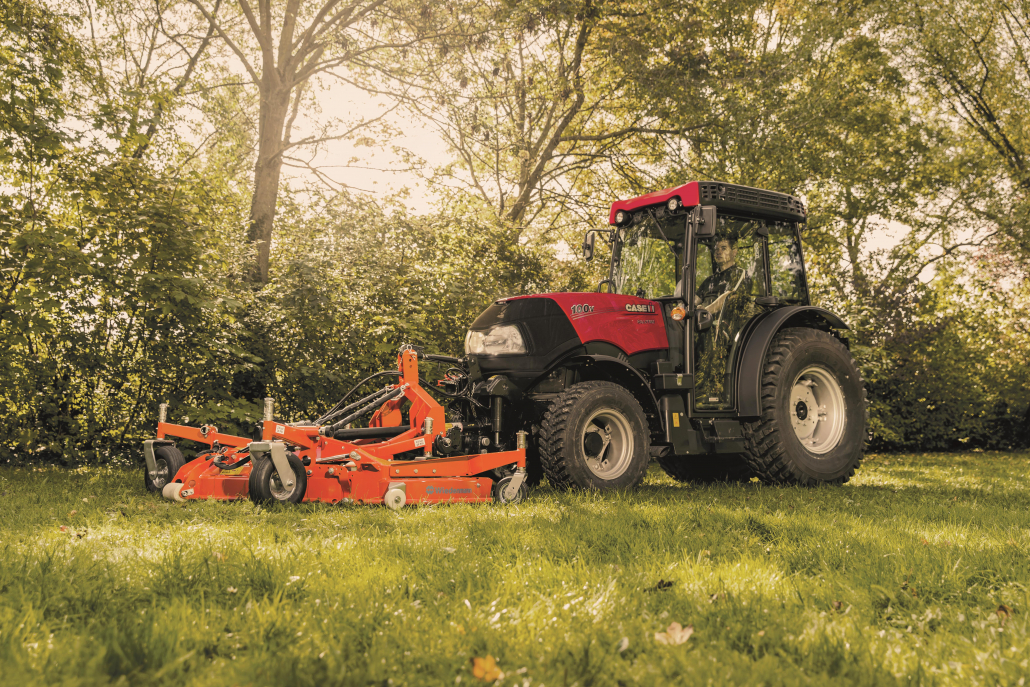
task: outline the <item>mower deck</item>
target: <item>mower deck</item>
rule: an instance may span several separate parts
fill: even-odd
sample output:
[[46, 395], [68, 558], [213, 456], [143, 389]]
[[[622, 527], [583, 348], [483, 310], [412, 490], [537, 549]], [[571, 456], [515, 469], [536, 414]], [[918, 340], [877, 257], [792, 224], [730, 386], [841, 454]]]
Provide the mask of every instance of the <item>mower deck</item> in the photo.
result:
[[[155, 440], [146, 441], [147, 468], [152, 479], [156, 474], [154, 446], [171, 443], [167, 437], [177, 437], [208, 444], [212, 449], [182, 466], [161, 490], [164, 497], [177, 501], [204, 499], [230, 500], [248, 497], [257, 501], [272, 500], [304, 502], [383, 504], [395, 509], [407, 503], [518, 501], [525, 478], [526, 454], [523, 441], [517, 450], [454, 456], [433, 457], [433, 449], [452, 427], [444, 422], [444, 408], [419, 385], [416, 351], [404, 350], [399, 356], [400, 379], [367, 407], [376, 407], [369, 428], [397, 428], [388, 439], [357, 438], [352, 441], [335, 438], [336, 433], [350, 437], [355, 432], [337, 427], [281, 423], [267, 416], [262, 425], [262, 441], [218, 433], [217, 428], [206, 426], [198, 428], [159, 421]], [[516, 474], [503, 480], [500, 488], [484, 473], [516, 464]], [[409, 402], [410, 427], [401, 429], [401, 404]]]

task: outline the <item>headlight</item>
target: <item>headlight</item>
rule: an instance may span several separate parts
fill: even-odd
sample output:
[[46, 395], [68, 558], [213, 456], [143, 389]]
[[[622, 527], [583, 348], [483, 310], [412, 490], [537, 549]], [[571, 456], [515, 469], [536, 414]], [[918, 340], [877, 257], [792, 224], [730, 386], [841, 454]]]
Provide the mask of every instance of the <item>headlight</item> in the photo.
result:
[[527, 352], [526, 347], [520, 332], [515, 325], [499, 325], [485, 331], [469, 331], [466, 336], [465, 345], [465, 354], [493, 355], [523, 354]]

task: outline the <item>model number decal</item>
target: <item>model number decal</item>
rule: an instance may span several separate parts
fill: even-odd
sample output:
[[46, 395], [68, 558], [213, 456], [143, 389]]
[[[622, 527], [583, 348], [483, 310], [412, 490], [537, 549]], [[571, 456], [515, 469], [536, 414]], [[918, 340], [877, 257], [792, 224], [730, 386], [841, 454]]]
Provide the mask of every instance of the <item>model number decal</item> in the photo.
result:
[[275, 433], [278, 434], [284, 434], [285, 430], [285, 429], [284, 425], [276, 425], [275, 429]]
[[644, 313], [655, 313], [655, 306], [651, 304], [626, 304], [625, 308], [627, 312]]
[[424, 447], [426, 442], [424, 438], [418, 438], [414, 440], [414, 446], [417, 447]]
[[571, 314], [580, 314], [589, 313], [593, 312], [595, 308], [593, 305], [585, 304], [577, 304], [571, 306]]

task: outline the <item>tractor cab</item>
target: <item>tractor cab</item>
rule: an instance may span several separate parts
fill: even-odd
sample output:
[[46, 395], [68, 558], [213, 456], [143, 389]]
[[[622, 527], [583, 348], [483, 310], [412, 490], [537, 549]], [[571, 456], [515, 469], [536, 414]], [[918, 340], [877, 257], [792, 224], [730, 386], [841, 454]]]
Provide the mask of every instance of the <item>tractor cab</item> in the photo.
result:
[[[808, 305], [808, 295], [798, 227], [806, 218], [799, 200], [783, 194], [713, 182], [695, 182], [613, 204], [609, 219], [612, 228], [604, 237], [612, 244], [608, 277], [599, 284], [598, 291], [630, 295], [657, 301], [663, 311], [670, 351], [669, 360], [674, 372], [693, 375], [693, 412], [726, 411], [734, 409], [734, 372], [742, 331], [753, 318], [768, 309], [786, 305]], [[593, 258], [594, 238], [589, 233], [584, 248], [587, 259]]]

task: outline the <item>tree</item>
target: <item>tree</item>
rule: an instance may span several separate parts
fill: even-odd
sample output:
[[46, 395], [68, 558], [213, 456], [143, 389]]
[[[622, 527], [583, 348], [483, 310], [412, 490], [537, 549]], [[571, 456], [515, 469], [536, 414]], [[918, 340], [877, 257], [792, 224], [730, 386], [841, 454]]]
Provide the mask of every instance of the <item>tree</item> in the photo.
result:
[[973, 205], [980, 214], [996, 224], [1012, 241], [1010, 248], [1030, 259], [1030, 112], [1030, 4], [1025, 0], [988, 0], [975, 5], [959, 0], [940, 2], [918, 2], [882, 9], [882, 26], [890, 32], [895, 51], [909, 60], [913, 77], [925, 88], [926, 107], [938, 117], [961, 123], [969, 138], [963, 147], [993, 162], [995, 166], [980, 182], [992, 192], [979, 194], [988, 200]]
[[269, 260], [282, 169], [286, 152], [299, 146], [317, 145], [330, 139], [347, 137], [383, 118], [383, 114], [353, 123], [344, 131], [293, 140], [293, 128], [301, 111], [307, 88], [316, 77], [350, 65], [374, 52], [404, 47], [420, 40], [422, 36], [402, 33], [394, 42], [383, 41], [383, 22], [394, 20], [385, 10], [386, 0], [288, 0], [284, 3], [259, 0], [255, 8], [249, 0], [234, 0], [242, 18], [218, 14], [218, 4], [211, 6], [203, 0], [188, 0], [198, 9], [240, 62], [259, 94], [257, 157], [254, 169], [254, 189], [249, 220], [248, 238], [256, 247], [256, 262], [251, 278], [260, 285], [269, 281]]
[[535, 1], [514, 4], [498, 2], [460, 4], [457, 11], [462, 32], [408, 50], [407, 67], [381, 73], [413, 115], [432, 124], [454, 153], [456, 160], [430, 169], [430, 182], [447, 195], [472, 196], [493, 209], [496, 216], [520, 228], [519, 236], [552, 241], [563, 238], [550, 230], [562, 224], [592, 225], [608, 197], [598, 199], [588, 191], [592, 183], [604, 184], [604, 171], [622, 157], [621, 147], [631, 136], [680, 136], [682, 130], [661, 128], [650, 104], [638, 99], [627, 108], [627, 95], [636, 89], [629, 76], [617, 69], [621, 43], [634, 35], [622, 33], [627, 22], [640, 22], [649, 9], [636, 3], [580, 0], [562, 4]]

